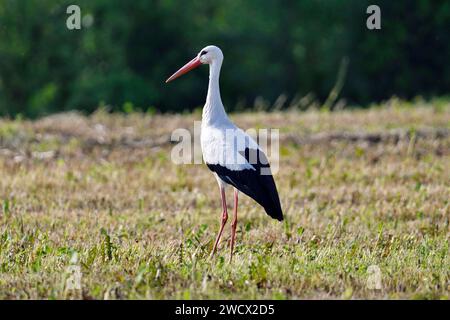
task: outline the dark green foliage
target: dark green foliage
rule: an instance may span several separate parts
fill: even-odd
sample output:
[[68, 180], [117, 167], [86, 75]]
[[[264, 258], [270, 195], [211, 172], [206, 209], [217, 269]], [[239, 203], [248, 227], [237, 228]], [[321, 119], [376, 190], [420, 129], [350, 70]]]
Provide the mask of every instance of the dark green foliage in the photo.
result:
[[[366, 29], [366, 7], [373, 2], [362, 0], [337, 1], [257, 0], [212, 1], [138, 0], [131, 1], [99, 0], [59, 1], [55, 0], [0, 0], [0, 116], [22, 114], [33, 117], [57, 111], [75, 109], [91, 112], [101, 104], [109, 105], [114, 110], [124, 110], [124, 103], [141, 110], [178, 111], [193, 109], [204, 102], [208, 68], [203, 68], [170, 85], [165, 85], [164, 80], [198, 52], [204, 45], [213, 44], [221, 46], [225, 54], [224, 71], [221, 82], [223, 98], [229, 109], [239, 105], [250, 106], [258, 95], [273, 103], [279, 95], [285, 93], [289, 99], [312, 92], [323, 103], [335, 84], [339, 67], [344, 58], [348, 57], [348, 68], [341, 95], [352, 103], [363, 105], [395, 95], [406, 98], [447, 94], [450, 87], [450, 38], [448, 30], [450, 23], [450, 3], [444, 0], [440, 1], [417, 0], [411, 1], [376, 1], [382, 12], [382, 30], [370, 31]], [[79, 4], [86, 23], [92, 17], [94, 21], [77, 32], [66, 29], [66, 9], [69, 4]]]

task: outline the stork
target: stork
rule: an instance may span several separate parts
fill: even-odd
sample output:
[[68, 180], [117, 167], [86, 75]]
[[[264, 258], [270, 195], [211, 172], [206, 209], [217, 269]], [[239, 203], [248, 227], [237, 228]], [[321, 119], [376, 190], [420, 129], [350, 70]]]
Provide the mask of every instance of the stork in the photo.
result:
[[283, 214], [275, 182], [270, 170], [270, 166], [264, 153], [257, 144], [249, 135], [233, 124], [226, 114], [221, 98], [219, 84], [220, 71], [223, 60], [223, 52], [216, 46], [211, 45], [202, 49], [196, 57], [182, 67], [165, 81], [166, 83], [177, 78], [202, 64], [209, 64], [209, 82], [206, 102], [203, 108], [200, 140], [203, 158], [207, 166], [214, 174], [219, 186], [222, 208], [222, 214], [219, 231], [210, 256], [215, 254], [228, 218], [225, 189], [229, 185], [234, 187], [234, 203], [233, 218], [231, 226], [230, 261], [232, 260], [236, 234], [237, 220], [238, 195], [240, 191], [253, 199], [264, 208], [269, 216], [280, 221], [283, 221]]

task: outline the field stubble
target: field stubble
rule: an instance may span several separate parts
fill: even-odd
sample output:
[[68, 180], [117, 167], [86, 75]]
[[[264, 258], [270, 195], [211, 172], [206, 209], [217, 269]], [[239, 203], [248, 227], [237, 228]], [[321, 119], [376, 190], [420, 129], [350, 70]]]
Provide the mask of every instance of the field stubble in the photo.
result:
[[[174, 128], [191, 128], [200, 115], [112, 115], [99, 111], [88, 118], [77, 114], [62, 114], [34, 121], [0, 120], [0, 298], [82, 298], [86, 299], [163, 298], [191, 299], [202, 298], [294, 299], [341, 298], [449, 298], [450, 282], [449, 234], [450, 162], [450, 108], [385, 106], [363, 111], [252, 113], [236, 114], [231, 117], [243, 128], [280, 128], [280, 170], [275, 176], [286, 218], [283, 223], [272, 220], [249, 198], [241, 196], [235, 259], [231, 265], [227, 262], [230, 226], [226, 228], [217, 257], [211, 261], [208, 257], [219, 225], [220, 203], [215, 179], [204, 165], [174, 165], [170, 159], [171, 144], [167, 140]], [[79, 270], [80, 290], [68, 287], [71, 265]], [[378, 290], [369, 285], [371, 265], [379, 269]], [[401, 136], [389, 138], [389, 132], [404, 132]], [[368, 139], [373, 136], [383, 135], [382, 139]]]

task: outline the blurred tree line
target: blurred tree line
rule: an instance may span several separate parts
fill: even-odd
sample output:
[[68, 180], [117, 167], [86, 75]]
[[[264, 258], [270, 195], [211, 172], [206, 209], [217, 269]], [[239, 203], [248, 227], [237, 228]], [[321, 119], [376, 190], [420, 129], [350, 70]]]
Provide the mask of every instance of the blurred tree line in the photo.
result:
[[[221, 80], [222, 94], [228, 109], [252, 106], [256, 97], [262, 97], [272, 104], [282, 93], [291, 101], [312, 92], [322, 103], [326, 100], [338, 77], [338, 71], [344, 60], [348, 62], [340, 96], [353, 104], [366, 105], [395, 95], [409, 99], [420, 94], [425, 97], [448, 94], [450, 86], [450, 1], [426, 0], [397, 1], [335, 0], [233, 0], [227, 1], [135, 0], [131, 1], [115, 0], [0, 0], [0, 116], [21, 114], [32, 117], [59, 111], [75, 109], [91, 112], [101, 104], [109, 105], [112, 109], [129, 111], [136, 107], [142, 110], [175, 111], [188, 110], [202, 105], [206, 94], [208, 69], [204, 67], [169, 85], [164, 84], [165, 79], [196, 54], [204, 45], [215, 44], [224, 50], [225, 58]], [[366, 27], [366, 7], [374, 3], [381, 7], [382, 30], [369, 31]], [[68, 30], [66, 26], [66, 9], [69, 4], [79, 4], [82, 15], [82, 30]]]

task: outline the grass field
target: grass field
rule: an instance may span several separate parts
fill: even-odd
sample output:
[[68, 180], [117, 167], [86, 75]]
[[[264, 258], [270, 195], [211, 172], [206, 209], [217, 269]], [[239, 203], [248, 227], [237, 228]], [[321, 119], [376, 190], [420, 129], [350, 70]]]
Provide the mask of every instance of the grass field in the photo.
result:
[[[239, 298], [254, 299], [416, 298], [448, 299], [450, 295], [449, 219], [450, 215], [450, 104], [407, 103], [394, 100], [366, 111], [249, 113], [232, 115], [233, 120], [243, 128], [280, 128], [280, 172], [275, 176], [286, 218], [282, 223], [272, 220], [249, 198], [241, 195], [236, 253], [232, 264], [228, 263], [230, 228], [228, 224], [217, 257], [210, 260], [209, 255], [220, 221], [220, 200], [215, 179], [205, 165], [174, 165], [170, 159], [170, 133], [177, 128], [192, 129], [194, 120], [200, 120], [200, 114], [167, 116], [138, 114], [112, 115], [100, 111], [89, 117], [72, 114], [55, 115], [35, 121], [0, 119], [0, 298], [167, 299]], [[381, 289], [374, 289], [367, 285], [371, 266], [377, 266], [381, 273]], [[74, 266], [81, 271], [81, 290], [71, 289], [67, 281]]]

